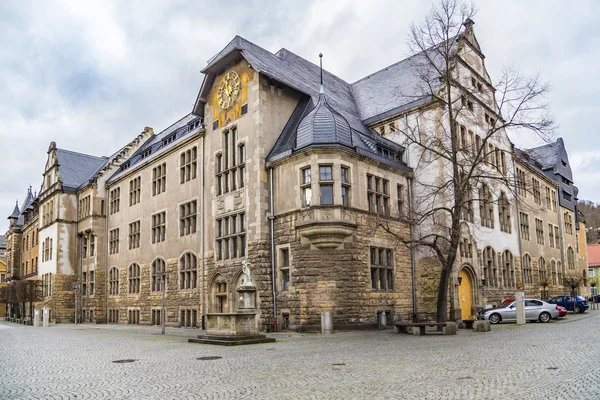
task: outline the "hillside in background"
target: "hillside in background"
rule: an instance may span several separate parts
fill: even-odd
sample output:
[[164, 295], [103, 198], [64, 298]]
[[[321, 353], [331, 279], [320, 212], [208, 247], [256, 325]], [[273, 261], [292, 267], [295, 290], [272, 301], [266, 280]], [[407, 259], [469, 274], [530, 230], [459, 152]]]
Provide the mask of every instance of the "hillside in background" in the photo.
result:
[[598, 231], [600, 228], [600, 203], [595, 203], [591, 201], [587, 200], [580, 200], [578, 203], [578, 207], [585, 217], [586, 221], [587, 233], [587, 243], [598, 243], [598, 239], [600, 235]]

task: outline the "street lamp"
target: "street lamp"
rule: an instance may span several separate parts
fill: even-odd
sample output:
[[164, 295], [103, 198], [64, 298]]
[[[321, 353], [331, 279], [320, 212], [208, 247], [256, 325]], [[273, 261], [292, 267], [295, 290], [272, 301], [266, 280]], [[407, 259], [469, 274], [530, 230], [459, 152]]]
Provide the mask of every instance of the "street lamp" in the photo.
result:
[[161, 285], [162, 283], [162, 297], [161, 316], [161, 334], [165, 334], [165, 294], [166, 278], [166, 274], [164, 271], [162, 275], [162, 280]]
[[77, 294], [79, 290], [79, 284], [77, 283], [73, 283], [73, 287], [75, 304], [75, 325], [77, 325]]

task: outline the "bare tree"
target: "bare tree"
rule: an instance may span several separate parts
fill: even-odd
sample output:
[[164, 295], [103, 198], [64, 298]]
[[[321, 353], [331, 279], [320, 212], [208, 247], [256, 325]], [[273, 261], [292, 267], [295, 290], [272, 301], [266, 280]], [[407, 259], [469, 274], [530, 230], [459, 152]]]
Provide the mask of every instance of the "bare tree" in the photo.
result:
[[[526, 77], [513, 68], [504, 68], [495, 88], [485, 73], [478, 43], [473, 33], [474, 6], [459, 0], [442, 0], [430, 10], [422, 24], [410, 26], [409, 43], [413, 56], [406, 61], [414, 76], [409, 88], [398, 93], [406, 102], [419, 105], [406, 114], [403, 122], [397, 127], [398, 139], [405, 145], [410, 162], [415, 172], [413, 202], [415, 206], [408, 217], [413, 227], [413, 237], [407, 238], [396, 232], [382, 219], [380, 225], [405, 245], [438, 261], [441, 267], [437, 297], [437, 322], [444, 322], [447, 318], [449, 281], [456, 262], [462, 227], [466, 222], [469, 229], [477, 230], [479, 226], [494, 227], [493, 203], [505, 210], [499, 221], [501, 227], [510, 226], [511, 205], [516, 197], [516, 180], [512, 163], [512, 146], [507, 135], [508, 131], [530, 132], [547, 141], [553, 135], [553, 126], [544, 97], [550, 88], [538, 76]], [[479, 62], [480, 80], [469, 79], [466, 72]], [[494, 199], [490, 187], [500, 187], [505, 194]], [[480, 224], [474, 224], [474, 208], [479, 204]]]

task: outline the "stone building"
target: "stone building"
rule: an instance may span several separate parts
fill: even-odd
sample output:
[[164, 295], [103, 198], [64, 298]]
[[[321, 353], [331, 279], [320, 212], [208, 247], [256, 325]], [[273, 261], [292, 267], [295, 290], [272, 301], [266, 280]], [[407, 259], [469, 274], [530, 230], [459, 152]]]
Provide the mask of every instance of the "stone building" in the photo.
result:
[[[6, 285], [6, 281], [8, 269], [7, 265], [6, 252], [6, 239], [4, 235], [0, 235], [0, 288], [5, 287]], [[6, 311], [5, 304], [1, 303], [0, 306], [0, 316], [5, 316]]]
[[[54, 322], [73, 320], [76, 311], [87, 322], [159, 325], [164, 292], [166, 325], [198, 327], [206, 314], [237, 312], [243, 262], [249, 263], [256, 289], [257, 323], [261, 330], [318, 330], [322, 311], [332, 310], [336, 328], [370, 328], [434, 309], [440, 267], [428, 252], [411, 251], [402, 242], [433, 228], [409, 224], [408, 215], [429, 205], [427, 186], [447, 178], [442, 171], [448, 166], [411, 147], [399, 131], [419, 121], [435, 135], [448, 128], [430, 125], [427, 121], [444, 111], [430, 98], [415, 99], [415, 64], [424, 54], [417, 54], [351, 84], [284, 48], [274, 54], [237, 36], [203, 68], [204, 79], [191, 112], [156, 135], [149, 127], [110, 157], [97, 157], [61, 149], [51, 142], [39, 197], [39, 275]], [[528, 269], [524, 282], [528, 294], [539, 296], [540, 256], [546, 261], [546, 276], [553, 278], [552, 261], [556, 263], [556, 280], [568, 257], [559, 249], [577, 249], [575, 234], [556, 234], [554, 228], [575, 227], [576, 208], [559, 197], [577, 193], [555, 179], [564, 177], [572, 184], [571, 170], [558, 174], [534, 153], [515, 150], [503, 130], [487, 135], [500, 116], [494, 100], [494, 87], [484, 66], [484, 57], [470, 22], [455, 45], [457, 93], [464, 99], [465, 111], [456, 118], [456, 131], [461, 133], [461, 161], [466, 164], [482, 147], [486, 158], [481, 170], [493, 177], [479, 180], [468, 192], [475, 204], [463, 213], [459, 253], [449, 292], [451, 319], [469, 318], [480, 308], [512, 295], [523, 284], [522, 253], [534, 258], [530, 282]], [[545, 229], [540, 245], [520, 241], [519, 212], [539, 216], [545, 228], [552, 224], [553, 246]], [[540, 202], [530, 195], [517, 199], [517, 189], [500, 183], [494, 177], [510, 179], [520, 170], [540, 181]], [[7, 237], [22, 260], [22, 237]], [[546, 186], [550, 191], [550, 205], [546, 207]], [[441, 204], [450, 204], [451, 198], [440, 197]], [[549, 285], [552, 293], [560, 291], [559, 285]]]

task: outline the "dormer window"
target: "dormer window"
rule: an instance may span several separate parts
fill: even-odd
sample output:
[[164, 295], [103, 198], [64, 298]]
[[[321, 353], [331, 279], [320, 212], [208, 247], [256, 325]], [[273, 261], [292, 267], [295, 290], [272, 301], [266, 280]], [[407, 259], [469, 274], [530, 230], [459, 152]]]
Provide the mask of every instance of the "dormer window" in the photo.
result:
[[151, 155], [152, 151], [152, 148], [150, 148], [146, 150], [142, 153], [141, 157], [142, 159], [146, 158]]
[[163, 146], [165, 146], [173, 142], [176, 138], [176, 134], [174, 133], [170, 135], [169, 136], [162, 140]]

